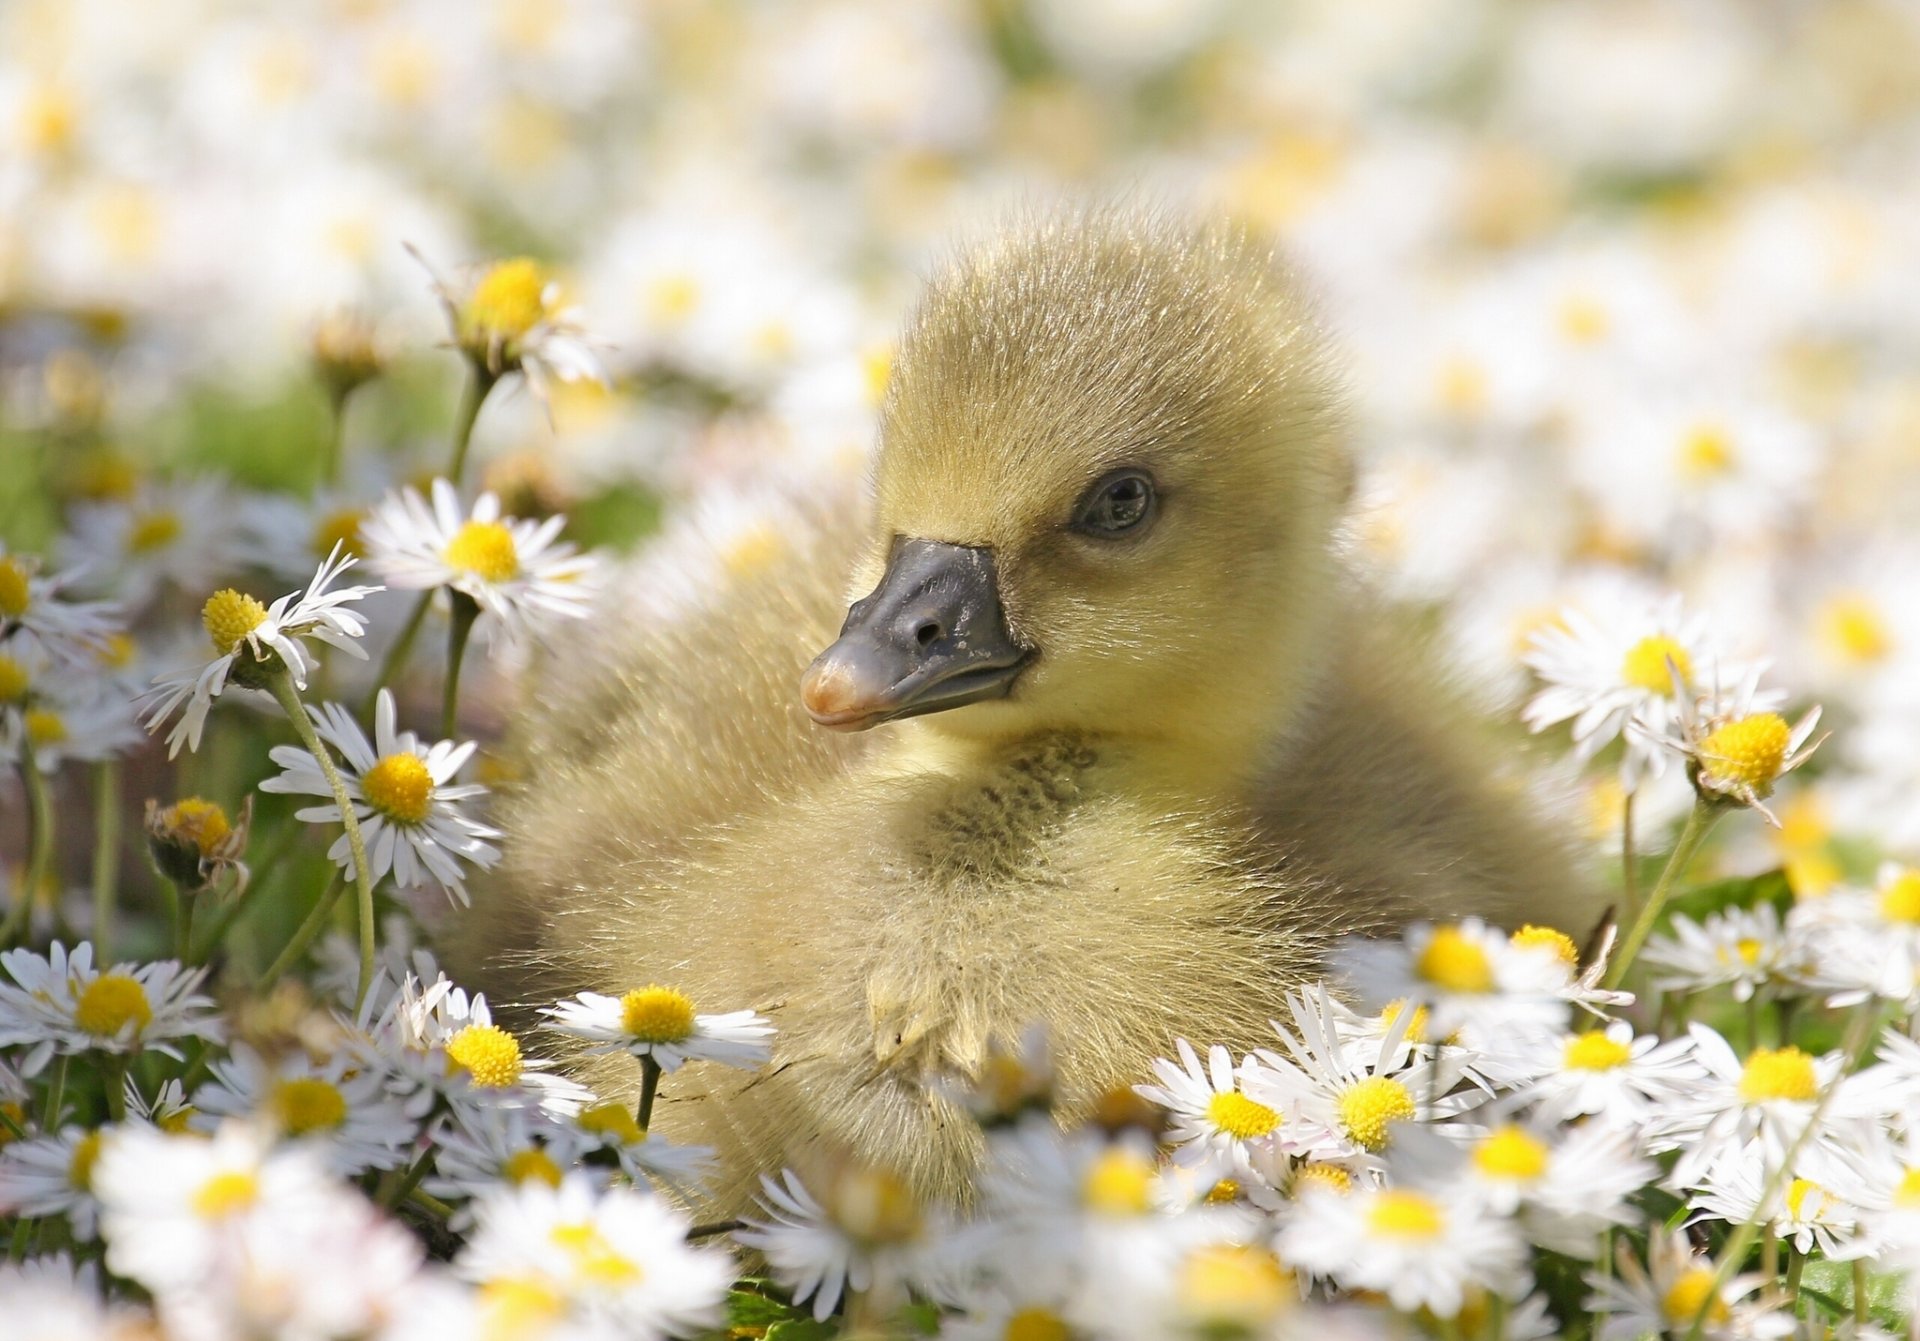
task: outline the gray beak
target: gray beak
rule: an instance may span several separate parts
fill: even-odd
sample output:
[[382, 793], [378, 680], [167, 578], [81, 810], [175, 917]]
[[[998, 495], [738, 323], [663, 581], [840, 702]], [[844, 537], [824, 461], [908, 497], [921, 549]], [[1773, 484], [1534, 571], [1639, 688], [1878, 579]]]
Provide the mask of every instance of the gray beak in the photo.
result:
[[988, 549], [910, 538], [896, 539], [885, 574], [874, 591], [851, 606], [838, 639], [815, 659], [801, 680], [802, 701], [816, 723], [834, 730], [861, 730], [888, 720], [934, 712], [1006, 695], [1033, 653], [1012, 641], [1000, 598], [993, 555]]

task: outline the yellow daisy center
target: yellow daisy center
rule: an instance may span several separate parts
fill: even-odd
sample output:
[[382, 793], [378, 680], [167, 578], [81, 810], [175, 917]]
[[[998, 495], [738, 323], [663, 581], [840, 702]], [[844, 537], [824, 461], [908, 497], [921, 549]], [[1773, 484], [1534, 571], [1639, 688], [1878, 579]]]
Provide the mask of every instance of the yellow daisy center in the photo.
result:
[[1605, 338], [1611, 326], [1610, 315], [1604, 304], [1589, 295], [1573, 294], [1567, 296], [1559, 306], [1557, 314], [1559, 328], [1569, 342], [1577, 344], [1594, 344]]
[[1207, 1119], [1223, 1133], [1241, 1140], [1253, 1139], [1271, 1134], [1281, 1123], [1280, 1115], [1273, 1109], [1236, 1091], [1216, 1092], [1208, 1102]]
[[1564, 964], [1570, 968], [1578, 964], [1578, 948], [1572, 938], [1552, 927], [1528, 924], [1523, 926], [1510, 937], [1510, 942], [1515, 948], [1524, 949], [1542, 947], [1548, 949]]
[[538, 262], [525, 256], [497, 262], [487, 268], [472, 290], [464, 311], [465, 324], [484, 338], [496, 337], [514, 339], [523, 336], [546, 315], [544, 298], [547, 280]]
[[1834, 598], [1823, 607], [1818, 618], [1819, 635], [1838, 660], [1858, 666], [1884, 661], [1893, 649], [1893, 637], [1886, 620], [1874, 603], [1863, 595], [1848, 594]]
[[1905, 1209], [1920, 1208], [1920, 1167], [1909, 1167], [1903, 1171], [1902, 1177], [1894, 1190], [1892, 1199], [1895, 1205]]
[[885, 1170], [859, 1169], [843, 1175], [834, 1186], [831, 1209], [835, 1223], [856, 1240], [872, 1244], [905, 1242], [918, 1236], [922, 1224], [920, 1207], [903, 1181]]
[[1734, 945], [1734, 955], [1742, 964], [1750, 967], [1757, 964], [1763, 945], [1757, 938], [1739, 938]]
[[543, 1280], [531, 1277], [504, 1277], [486, 1281], [478, 1291], [482, 1320], [481, 1341], [517, 1341], [521, 1338], [543, 1334], [549, 1324], [561, 1318], [567, 1310], [567, 1299], [555, 1288]]
[[556, 1188], [563, 1180], [562, 1170], [545, 1151], [535, 1146], [514, 1153], [502, 1163], [501, 1172], [506, 1181], [517, 1186], [534, 1180]]
[[1256, 1247], [1223, 1243], [1204, 1246], [1191, 1253], [1182, 1265], [1178, 1285], [1181, 1302], [1188, 1313], [1204, 1319], [1235, 1324], [1229, 1331], [1232, 1335], [1251, 1334], [1263, 1322], [1282, 1312], [1298, 1295], [1292, 1279], [1271, 1252]]
[[519, 570], [519, 560], [511, 531], [500, 522], [471, 520], [463, 524], [448, 543], [443, 553], [443, 559], [451, 567], [474, 575], [489, 583], [504, 582], [514, 577]]
[[1492, 965], [1483, 947], [1456, 926], [1441, 926], [1436, 929], [1415, 963], [1415, 971], [1420, 978], [1447, 991], [1462, 993], [1484, 993], [1493, 990], [1494, 980]]
[[1342, 1094], [1338, 1102], [1339, 1116], [1350, 1138], [1367, 1150], [1378, 1152], [1390, 1143], [1390, 1126], [1393, 1122], [1411, 1119], [1416, 1115], [1416, 1107], [1410, 1092], [1404, 1084], [1390, 1077], [1374, 1076], [1354, 1084]]
[[1141, 1154], [1123, 1147], [1112, 1147], [1103, 1152], [1089, 1167], [1082, 1184], [1082, 1200], [1092, 1210], [1114, 1216], [1142, 1215], [1149, 1211], [1153, 1169], [1151, 1162]]
[[1737, 463], [1737, 453], [1731, 436], [1722, 426], [1715, 424], [1702, 424], [1694, 427], [1683, 436], [1678, 453], [1678, 464], [1683, 477], [1693, 483], [1701, 483], [1729, 474]]
[[1026, 1308], [1010, 1315], [1003, 1329], [1002, 1341], [1069, 1341], [1071, 1334], [1067, 1325], [1057, 1314], [1042, 1308]]
[[1578, 1034], [1566, 1040], [1563, 1055], [1563, 1066], [1568, 1070], [1604, 1071], [1616, 1069], [1627, 1064], [1631, 1057], [1630, 1044], [1614, 1039], [1602, 1030], [1593, 1030]]
[[129, 533], [127, 542], [129, 549], [136, 553], [149, 553], [164, 547], [176, 539], [182, 531], [182, 523], [175, 514], [163, 511], [146, 514], [136, 522]]
[[632, 1111], [619, 1103], [605, 1102], [584, 1109], [575, 1120], [581, 1129], [592, 1134], [614, 1136], [623, 1144], [632, 1144], [643, 1140], [645, 1136]]
[[156, 1119], [156, 1125], [163, 1131], [173, 1135], [182, 1135], [188, 1132], [192, 1119], [198, 1111], [193, 1105], [186, 1105]]
[[664, 324], [674, 324], [682, 321], [693, 313], [701, 300], [701, 288], [697, 281], [686, 275], [666, 275], [657, 280], [648, 288], [646, 306], [653, 319]]
[[1654, 634], [1641, 639], [1630, 648], [1623, 659], [1620, 676], [1629, 685], [1663, 697], [1672, 697], [1673, 681], [1668, 662], [1676, 670], [1683, 685], [1692, 683], [1694, 668], [1689, 654], [1676, 640], [1663, 634]]
[[90, 1131], [77, 1142], [70, 1157], [67, 1172], [68, 1183], [76, 1190], [90, 1191], [93, 1172], [101, 1150], [102, 1138], [100, 1131]]
[[637, 1284], [644, 1274], [638, 1265], [618, 1252], [598, 1229], [589, 1222], [556, 1225], [550, 1232], [550, 1240], [568, 1254], [579, 1277], [595, 1285], [621, 1287]]
[[267, 1108], [287, 1136], [298, 1137], [315, 1132], [337, 1129], [345, 1122], [348, 1110], [343, 1094], [335, 1085], [316, 1077], [298, 1077], [276, 1081], [268, 1100]]
[[1548, 1149], [1542, 1141], [1519, 1127], [1509, 1125], [1496, 1130], [1477, 1147], [1473, 1155], [1474, 1163], [1480, 1172], [1490, 1178], [1530, 1183], [1544, 1174], [1548, 1161]]
[[29, 570], [23, 561], [13, 556], [0, 556], [0, 618], [17, 619], [24, 615], [30, 603]]
[[1296, 1194], [1307, 1187], [1318, 1187], [1344, 1195], [1351, 1191], [1353, 1181], [1352, 1174], [1348, 1169], [1335, 1164], [1320, 1162], [1311, 1162], [1301, 1166], [1295, 1175], [1294, 1190]]
[[1718, 777], [1739, 782], [1763, 796], [1780, 775], [1791, 739], [1789, 725], [1776, 713], [1761, 713], [1733, 721], [1711, 732], [1701, 743], [1700, 752], [1710, 763], [1711, 772]]
[[1723, 1299], [1715, 1291], [1715, 1273], [1711, 1268], [1695, 1267], [1683, 1272], [1663, 1296], [1662, 1306], [1667, 1321], [1676, 1326], [1690, 1323], [1706, 1305], [1706, 1322], [1723, 1322], [1729, 1317], [1729, 1311]]
[[513, 1035], [494, 1025], [471, 1024], [463, 1028], [447, 1042], [445, 1050], [449, 1059], [468, 1073], [473, 1084], [480, 1088], [502, 1088], [516, 1084], [522, 1072], [521, 1049]]
[[202, 622], [216, 652], [223, 656], [232, 653], [240, 643], [267, 619], [267, 609], [260, 601], [228, 587], [218, 591], [205, 602], [202, 613]]
[[620, 1000], [622, 1030], [639, 1043], [668, 1044], [684, 1041], [692, 1036], [696, 1026], [694, 1004], [688, 996], [674, 989], [656, 984], [627, 992]]
[[48, 709], [32, 709], [22, 714], [27, 736], [32, 745], [41, 746], [58, 744], [68, 739], [69, 733], [65, 720], [58, 712]]
[[[1424, 1005], [1414, 1006], [1404, 1034], [1405, 1040], [1416, 1043], [1426, 1042], [1430, 1014], [1429, 1009]], [[1402, 1013], [1407, 1007], [1406, 1000], [1395, 1000], [1387, 1004], [1380, 1013], [1380, 1023], [1382, 1028], [1390, 1031], [1396, 1026]]]
[[30, 686], [30, 678], [25, 668], [16, 658], [0, 653], [0, 703], [16, 703], [25, 699]]
[[230, 821], [218, 804], [196, 797], [185, 798], [161, 812], [160, 821], [169, 837], [194, 844], [203, 857], [210, 857], [232, 832]]
[[1909, 924], [1920, 923], [1920, 872], [1904, 870], [1885, 885], [1879, 896], [1879, 912], [1886, 921]]
[[1446, 1223], [1444, 1211], [1438, 1203], [1411, 1191], [1396, 1189], [1382, 1192], [1368, 1210], [1367, 1223], [1370, 1230], [1377, 1235], [1406, 1239], [1431, 1240], [1442, 1236]]
[[1210, 1187], [1202, 1200], [1208, 1204], [1231, 1204], [1239, 1199], [1241, 1191], [1241, 1184], [1233, 1178], [1221, 1178]]
[[315, 553], [323, 558], [332, 554], [337, 544], [343, 555], [359, 558], [364, 557], [364, 548], [358, 535], [363, 513], [353, 509], [341, 509], [322, 517], [316, 525], [312, 536], [312, 547]]
[[361, 790], [369, 805], [389, 819], [403, 825], [418, 825], [426, 819], [431, 809], [433, 781], [425, 761], [409, 751], [384, 756], [362, 774], [360, 780]]
[[1817, 1183], [1805, 1178], [1793, 1178], [1789, 1184], [1785, 1197], [1785, 1203], [1791, 1219], [1806, 1220], [1807, 1201], [1810, 1195], [1815, 1197], [1813, 1218], [1818, 1218], [1825, 1192]]
[[192, 1209], [203, 1218], [212, 1219], [222, 1218], [251, 1206], [257, 1199], [260, 1189], [257, 1176], [252, 1171], [230, 1170], [215, 1174], [196, 1190], [191, 1200]]
[[74, 1015], [75, 1023], [85, 1032], [100, 1037], [115, 1037], [128, 1023], [134, 1023], [137, 1032], [152, 1019], [152, 1007], [142, 984], [128, 974], [106, 973], [96, 978], [83, 989], [77, 1001]]
[[109, 669], [124, 669], [132, 663], [136, 648], [134, 640], [125, 632], [116, 632], [108, 635], [98, 648], [97, 658], [100, 664]]
[[1738, 1086], [1739, 1096], [1749, 1104], [1776, 1100], [1811, 1101], [1817, 1093], [1818, 1083], [1813, 1057], [1796, 1047], [1788, 1046], [1777, 1049], [1756, 1048], [1745, 1063]]

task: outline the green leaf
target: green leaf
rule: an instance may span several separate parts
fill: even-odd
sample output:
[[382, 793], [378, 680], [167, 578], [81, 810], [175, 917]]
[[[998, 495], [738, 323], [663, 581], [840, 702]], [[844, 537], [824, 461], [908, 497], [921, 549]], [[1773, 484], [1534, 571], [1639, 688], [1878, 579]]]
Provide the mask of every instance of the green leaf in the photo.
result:
[[817, 1321], [810, 1317], [801, 1317], [774, 1324], [765, 1332], [765, 1341], [827, 1341], [840, 1333], [835, 1323]]
[[[1853, 1263], [1810, 1260], [1805, 1265], [1801, 1279], [1801, 1294], [1818, 1296], [1821, 1303], [1840, 1314], [1850, 1314], [1854, 1308]], [[1898, 1333], [1907, 1331], [1908, 1320], [1902, 1308], [1902, 1279], [1894, 1274], [1869, 1271], [1867, 1275], [1867, 1305], [1871, 1320], [1882, 1328]]]

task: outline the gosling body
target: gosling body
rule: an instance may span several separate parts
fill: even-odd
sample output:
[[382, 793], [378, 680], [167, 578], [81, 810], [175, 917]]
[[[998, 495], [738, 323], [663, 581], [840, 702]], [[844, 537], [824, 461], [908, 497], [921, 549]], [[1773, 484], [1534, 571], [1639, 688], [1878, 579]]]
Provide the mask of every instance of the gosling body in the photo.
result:
[[[1584, 932], [1598, 911], [1578, 862], [1549, 834], [1406, 621], [1341, 569], [1333, 539], [1351, 476], [1337, 383], [1295, 283], [1263, 246], [1231, 229], [1108, 209], [1030, 220], [952, 263], [932, 283], [902, 342], [884, 411], [872, 500], [774, 504], [763, 535], [699, 603], [667, 612], [650, 591], [704, 545], [697, 524], [672, 537], [536, 675], [519, 742], [526, 777], [504, 805], [508, 860], [453, 945], [455, 963], [501, 1004], [530, 1008], [578, 992], [672, 982], [708, 1011], [755, 1006], [781, 1027], [772, 1067], [752, 1078], [699, 1067], [676, 1074], [657, 1113], [664, 1132], [721, 1149], [720, 1206], [738, 1208], [761, 1172], [854, 1158], [892, 1169], [927, 1197], [961, 1195], [979, 1138], [946, 1095], [979, 1067], [989, 1045], [1046, 1024], [1068, 1107], [1137, 1078], [1180, 1037], [1246, 1049], [1265, 1040], [1287, 990], [1320, 973], [1338, 935], [1388, 932], [1413, 917], [1484, 916]], [[589, 1078], [614, 1095], [635, 1086], [631, 1064], [616, 1058]]]

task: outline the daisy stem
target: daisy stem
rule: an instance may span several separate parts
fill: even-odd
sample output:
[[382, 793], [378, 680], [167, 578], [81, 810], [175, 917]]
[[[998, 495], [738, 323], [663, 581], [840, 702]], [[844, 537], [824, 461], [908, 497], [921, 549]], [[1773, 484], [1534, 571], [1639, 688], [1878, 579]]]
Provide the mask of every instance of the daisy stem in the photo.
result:
[[724, 1234], [728, 1234], [745, 1227], [746, 1221], [734, 1219], [701, 1224], [693, 1226], [686, 1231], [685, 1237], [689, 1242]]
[[9, 911], [4, 928], [0, 930], [0, 943], [11, 944], [27, 939], [30, 932], [32, 906], [44, 886], [51, 863], [54, 841], [54, 818], [44, 778], [34, 757], [31, 742], [23, 738], [21, 746], [20, 767], [28, 796], [31, 819], [30, 856], [25, 880], [19, 889], [17, 901]]
[[[181, 896], [175, 883], [168, 878], [156, 874], [156, 881], [166, 911], [170, 942], [177, 948], [183, 941]], [[179, 955], [184, 961], [184, 952]]]
[[1787, 1307], [1790, 1314], [1798, 1315], [1798, 1295], [1806, 1259], [1806, 1255], [1789, 1245], [1785, 1287], [1788, 1298]]
[[649, 1055], [644, 1055], [639, 1058], [642, 1069], [642, 1085], [636, 1113], [637, 1124], [643, 1133], [648, 1131], [653, 1107], [662, 1070], [658, 1062]]
[[105, 1098], [111, 1121], [122, 1122], [126, 1119], [125, 1088], [131, 1057], [123, 1054], [115, 1057], [105, 1081]]
[[365, 999], [372, 981], [376, 952], [375, 942], [376, 918], [370, 870], [362, 834], [352, 800], [324, 742], [319, 737], [301, 701], [289, 671], [282, 667], [269, 676], [269, 685], [306, 748], [316, 760], [333, 793], [344, 824], [353, 865], [358, 898], [357, 909], [360, 963], [355, 1002], [356, 1012]]
[[344, 454], [344, 430], [346, 409], [354, 387], [335, 383], [328, 391], [329, 420], [327, 442], [322, 464], [322, 483], [329, 486], [337, 483]]
[[1764, 1230], [1762, 1244], [1762, 1272], [1770, 1281], [1779, 1278], [1779, 1242], [1774, 1221], [1769, 1221]]
[[293, 937], [255, 983], [253, 990], [263, 994], [304, 952], [328, 921], [333, 908], [344, 888], [342, 875], [336, 870]]
[[58, 1059], [48, 1091], [40, 1125], [43, 1132], [51, 1132], [57, 1130], [69, 1066], [69, 1057], [63, 1054]]
[[362, 708], [362, 716], [372, 716], [380, 688], [389, 687], [406, 663], [431, 604], [434, 593], [431, 589], [421, 594], [400, 633], [389, 647]]
[[1610, 989], [1619, 987], [1662, 910], [1677, 877], [1688, 865], [1722, 812], [1722, 805], [1703, 797], [1697, 799], [1686, 820], [1675, 846], [1645, 903], [1640, 907], [1625, 937], [1617, 948], [1604, 980], [1604, 986]]
[[94, 798], [96, 825], [93, 871], [94, 915], [92, 933], [95, 952], [103, 963], [110, 961], [111, 930], [117, 895], [121, 823], [119, 762], [109, 758], [95, 765]]
[[390, 1209], [396, 1207], [414, 1192], [433, 1164], [434, 1148], [428, 1145], [391, 1188], [384, 1190], [380, 1198], [381, 1204]]
[[[1842, 1046], [1842, 1060], [1833, 1080], [1826, 1086], [1792, 1142], [1788, 1144], [1777, 1168], [1771, 1172], [1756, 1207], [1769, 1206], [1790, 1180], [1801, 1150], [1820, 1126], [1845, 1077], [1853, 1073], [1873, 1036], [1881, 1013], [1877, 1003], [1868, 1003], [1856, 1008]], [[1757, 1207], [1754, 1215], [1738, 1226], [1725, 1242], [1715, 1269], [1713, 1288], [1705, 1293], [1686, 1335], [1688, 1341], [1700, 1339], [1708, 1313], [1728, 1281], [1743, 1262], [1763, 1227]], [[1797, 1252], [1789, 1263], [1789, 1277], [1797, 1289], [1797, 1266]]]
[[480, 613], [480, 606], [464, 592], [450, 591], [451, 603], [447, 663], [444, 683], [441, 728], [441, 739], [453, 739], [456, 730], [460, 673], [472, 629]]
[[[1851, 1265], [1853, 1297], [1853, 1317], [1857, 1328], [1864, 1330], [1870, 1321], [1867, 1300], [1868, 1272], [1866, 1258], [1855, 1258]], [[1798, 1280], [1793, 1278], [1789, 1285], [1797, 1294]]]
[[270, 877], [292, 847], [301, 829], [294, 825], [286, 825], [279, 830], [260, 861], [247, 877], [245, 885], [234, 898], [230, 900], [210, 929], [199, 938], [193, 953], [192, 963], [198, 964], [207, 961], [225, 940], [228, 932], [239, 918], [254, 905], [271, 882]]
[[1622, 811], [1622, 842], [1623, 906], [1630, 918], [1637, 910], [1639, 893], [1634, 821], [1635, 794], [1628, 790], [1624, 795]]
[[498, 380], [498, 375], [490, 371], [480, 359], [469, 360], [471, 373], [464, 392], [454, 427], [451, 459], [448, 471], [448, 479], [458, 488], [461, 482], [474, 428], [485, 400]]

